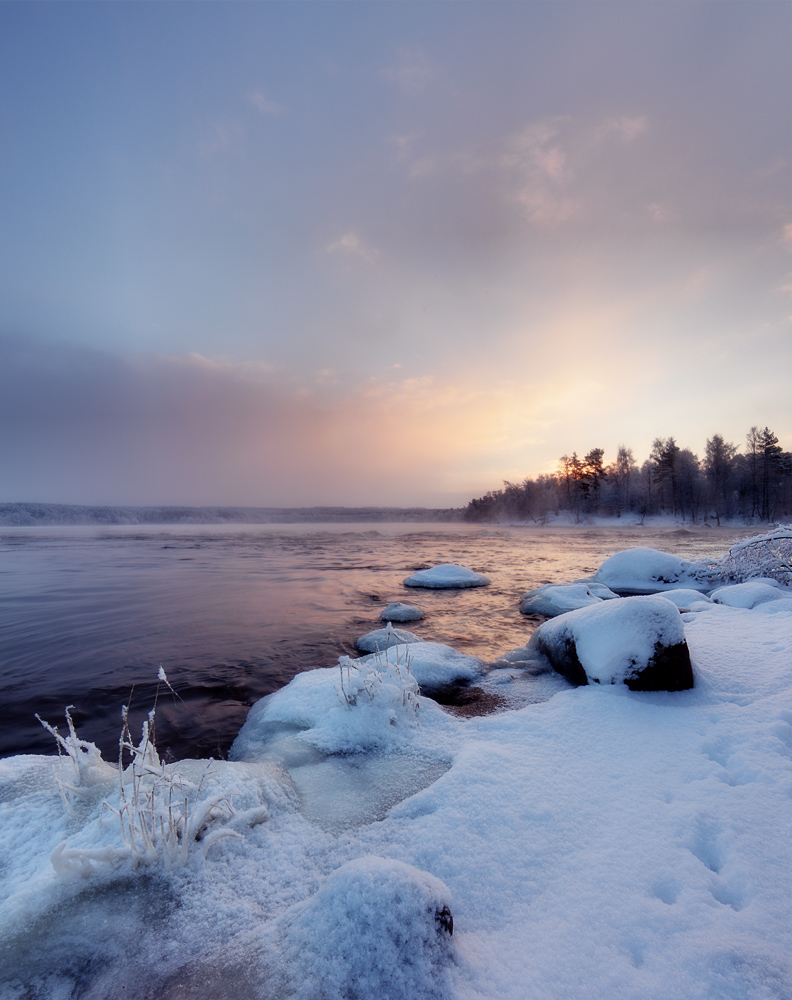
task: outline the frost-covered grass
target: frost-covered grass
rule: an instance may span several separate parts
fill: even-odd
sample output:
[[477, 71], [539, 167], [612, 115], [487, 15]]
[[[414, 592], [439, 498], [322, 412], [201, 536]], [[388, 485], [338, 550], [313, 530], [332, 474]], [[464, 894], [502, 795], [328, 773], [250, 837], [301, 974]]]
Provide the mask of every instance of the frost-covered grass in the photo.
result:
[[[101, 847], [68, 847], [63, 841], [52, 851], [51, 860], [55, 871], [62, 875], [72, 873], [89, 876], [98, 865], [115, 866], [127, 860], [133, 865], [186, 865], [197, 849], [205, 859], [209, 849], [225, 837], [241, 838], [241, 834], [228, 825], [232, 819], [250, 825], [268, 818], [265, 805], [239, 815], [227, 793], [205, 795], [205, 780], [212, 767], [212, 760], [205, 762], [197, 783], [159, 757], [154, 740], [156, 701], [143, 725], [140, 739], [135, 743], [129, 728], [129, 704], [123, 706], [118, 761], [115, 767], [104, 761], [98, 747], [78, 737], [69, 707], [65, 711], [69, 735], [62, 735], [56, 727], [36, 716], [57, 741], [59, 757], [52, 771], [65, 809], [74, 814], [76, 801], [88, 802], [100, 795], [99, 814], [101, 821], [106, 813], [116, 818], [121, 842]], [[160, 667], [158, 680], [172, 690], [164, 670]]]

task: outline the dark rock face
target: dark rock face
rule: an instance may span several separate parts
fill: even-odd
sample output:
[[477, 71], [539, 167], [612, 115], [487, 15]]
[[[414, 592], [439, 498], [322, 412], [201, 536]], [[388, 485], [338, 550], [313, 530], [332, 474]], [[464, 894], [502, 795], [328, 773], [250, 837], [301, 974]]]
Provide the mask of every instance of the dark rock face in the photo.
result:
[[633, 676], [625, 678], [625, 683], [631, 690], [650, 691], [677, 691], [691, 689], [694, 685], [694, 677], [687, 643], [684, 641], [671, 646], [663, 646], [658, 643], [653, 656], [647, 665]]
[[[694, 685], [694, 677], [687, 643], [683, 641], [670, 646], [665, 646], [658, 642], [653, 655], [644, 666], [635, 665], [632, 671], [626, 674], [623, 681], [630, 690], [641, 691], [677, 691], [691, 689]], [[574, 637], [568, 634], [562, 642], [545, 642], [540, 635], [537, 644], [538, 650], [546, 656], [554, 669], [572, 683], [579, 686], [600, 682], [598, 678], [588, 675], [578, 656]]]

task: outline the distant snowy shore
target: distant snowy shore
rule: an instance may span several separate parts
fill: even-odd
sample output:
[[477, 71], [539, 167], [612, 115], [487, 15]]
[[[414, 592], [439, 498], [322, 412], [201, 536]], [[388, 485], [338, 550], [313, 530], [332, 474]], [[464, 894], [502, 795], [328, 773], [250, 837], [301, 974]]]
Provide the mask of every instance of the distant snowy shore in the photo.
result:
[[229, 523], [252, 524], [292, 523], [431, 522], [453, 522], [462, 520], [462, 509], [374, 507], [337, 507], [283, 508], [216, 506], [200, 507], [178, 506], [87, 506], [63, 504], [23, 503], [0, 503], [0, 526], [95, 525], [224, 524]]
[[[463, 508], [383, 507], [352, 507], [324, 506], [293, 508], [215, 506], [113, 506], [34, 503], [0, 503], [0, 527], [120, 525], [159, 525], [176, 524], [189, 525], [234, 524], [367, 523], [453, 523], [465, 521]], [[716, 523], [701, 519], [696, 522], [663, 514], [644, 517], [632, 513], [623, 517], [591, 515], [576, 519], [565, 514], [548, 516], [540, 522], [509, 519], [480, 523], [482, 528], [502, 526], [533, 528], [608, 528], [715, 527]], [[741, 518], [721, 519], [717, 527], [745, 528], [753, 523]]]

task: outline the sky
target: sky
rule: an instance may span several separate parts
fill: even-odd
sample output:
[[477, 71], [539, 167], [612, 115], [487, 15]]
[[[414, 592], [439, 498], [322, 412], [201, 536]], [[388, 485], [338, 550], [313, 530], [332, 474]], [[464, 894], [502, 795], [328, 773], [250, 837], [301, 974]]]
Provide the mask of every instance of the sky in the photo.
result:
[[671, 436], [700, 456], [713, 433], [742, 447], [751, 426], [769, 426], [792, 451], [792, 101], [792, 6], [773, 0], [569, 0], [521, 2], [71, 3], [0, 3], [0, 502], [294, 506], [332, 505], [455, 506], [509, 481], [554, 471], [561, 454], [604, 448], [607, 463], [623, 443], [643, 462], [654, 438]]

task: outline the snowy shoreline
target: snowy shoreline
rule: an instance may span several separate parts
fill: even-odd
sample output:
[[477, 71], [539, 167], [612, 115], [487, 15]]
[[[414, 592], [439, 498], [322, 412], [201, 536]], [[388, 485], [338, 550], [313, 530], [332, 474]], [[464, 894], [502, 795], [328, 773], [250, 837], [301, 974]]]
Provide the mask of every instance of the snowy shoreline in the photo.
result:
[[[778, 599], [760, 599], [756, 583], [751, 596], [734, 587], [721, 604], [707, 598], [679, 614], [696, 676], [692, 690], [636, 692], [620, 684], [565, 688], [544, 703], [468, 720], [449, 715], [428, 698], [410, 701], [397, 655], [382, 674], [376, 700], [366, 698], [366, 673], [310, 670], [254, 708], [228, 763], [181, 762], [163, 769], [163, 787], [197, 788], [191, 820], [204, 808], [200, 841], [157, 847], [154, 857], [128, 847], [115, 814], [100, 803], [120, 809], [118, 771], [85, 752], [79, 781], [69, 761], [30, 755], [0, 760], [0, 831], [4, 845], [3, 908], [0, 929], [0, 995], [3, 999], [124, 996], [218, 1000], [222, 997], [558, 998], [779, 998], [792, 990], [790, 798], [792, 785], [792, 599], [779, 587]], [[505, 691], [517, 665], [494, 672]], [[454, 915], [452, 936], [443, 909]]]

